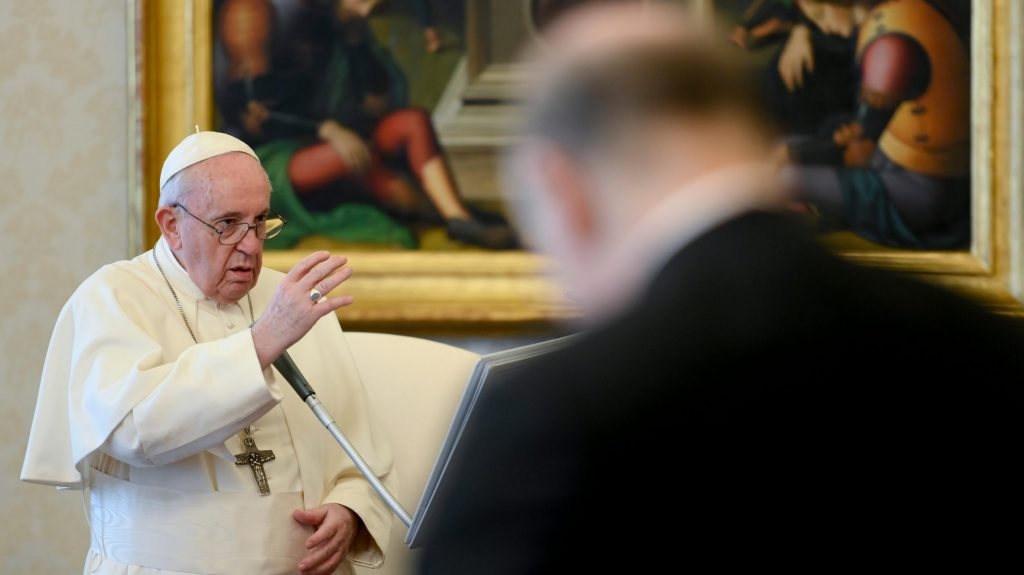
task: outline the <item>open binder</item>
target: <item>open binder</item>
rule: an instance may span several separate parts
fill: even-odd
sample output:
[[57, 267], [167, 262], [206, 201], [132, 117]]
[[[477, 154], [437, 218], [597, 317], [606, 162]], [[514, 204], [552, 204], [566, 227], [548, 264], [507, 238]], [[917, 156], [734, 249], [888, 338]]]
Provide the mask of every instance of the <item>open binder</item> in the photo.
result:
[[572, 334], [540, 342], [482, 355], [475, 364], [422, 493], [414, 517], [410, 515], [377, 477], [318, 399], [315, 392], [295, 365], [287, 351], [274, 361], [274, 365], [342, 447], [377, 493], [409, 529], [405, 542], [409, 548], [422, 547], [437, 520], [437, 511], [447, 493], [457, 488], [446, 481], [449, 464], [454, 460], [463, 432], [472, 425], [473, 408], [482, 394], [504, 383], [513, 374], [524, 367], [527, 362], [567, 345], [578, 334]]
[[482, 355], [475, 364], [431, 472], [427, 479], [405, 541], [408, 548], [415, 548], [423, 545], [437, 520], [437, 510], [443, 503], [446, 494], [457, 487], [446, 483], [448, 465], [454, 460], [462, 436], [466, 429], [472, 425], [473, 409], [480, 397], [489, 390], [504, 384], [510, 376], [525, 366], [527, 362], [565, 346], [578, 335], [568, 335], [549, 340]]

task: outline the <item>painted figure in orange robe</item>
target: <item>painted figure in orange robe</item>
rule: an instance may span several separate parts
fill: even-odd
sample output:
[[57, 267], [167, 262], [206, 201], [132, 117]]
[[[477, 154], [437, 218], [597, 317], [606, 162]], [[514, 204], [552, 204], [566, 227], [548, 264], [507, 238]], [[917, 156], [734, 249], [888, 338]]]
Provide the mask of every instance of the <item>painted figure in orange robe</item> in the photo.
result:
[[800, 192], [805, 205], [820, 215], [825, 230], [848, 229], [869, 240], [886, 246], [931, 249], [962, 249], [970, 244], [970, 100], [969, 3], [934, 0], [825, 0], [811, 3], [846, 6], [856, 25], [854, 56], [859, 75], [859, 102], [849, 121], [841, 125], [827, 142], [800, 140], [790, 142], [787, 155], [795, 164], [782, 172]]

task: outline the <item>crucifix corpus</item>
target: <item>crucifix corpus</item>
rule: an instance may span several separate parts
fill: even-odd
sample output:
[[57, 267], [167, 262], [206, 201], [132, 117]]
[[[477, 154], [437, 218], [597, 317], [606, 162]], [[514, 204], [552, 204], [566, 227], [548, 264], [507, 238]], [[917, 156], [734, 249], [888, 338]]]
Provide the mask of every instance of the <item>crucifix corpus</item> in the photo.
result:
[[235, 455], [235, 465], [248, 465], [251, 469], [254, 477], [257, 483], [260, 495], [267, 495], [271, 493], [264, 469], [263, 464], [275, 459], [275, 455], [272, 450], [259, 450], [252, 435], [249, 427], [246, 427], [243, 441], [246, 451]]

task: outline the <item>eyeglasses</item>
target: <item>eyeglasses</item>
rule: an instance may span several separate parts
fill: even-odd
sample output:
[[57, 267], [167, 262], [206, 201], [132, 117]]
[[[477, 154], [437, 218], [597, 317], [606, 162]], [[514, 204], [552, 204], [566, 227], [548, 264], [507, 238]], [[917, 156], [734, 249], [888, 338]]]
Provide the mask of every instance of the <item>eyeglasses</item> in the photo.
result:
[[181, 208], [186, 213], [215, 232], [218, 236], [220, 245], [234, 245], [240, 243], [250, 229], [255, 229], [257, 238], [263, 240], [277, 236], [283, 229], [286, 221], [283, 217], [270, 213], [258, 217], [257, 222], [253, 224], [243, 222], [226, 224], [219, 228], [197, 217], [179, 203], [174, 203], [173, 207]]

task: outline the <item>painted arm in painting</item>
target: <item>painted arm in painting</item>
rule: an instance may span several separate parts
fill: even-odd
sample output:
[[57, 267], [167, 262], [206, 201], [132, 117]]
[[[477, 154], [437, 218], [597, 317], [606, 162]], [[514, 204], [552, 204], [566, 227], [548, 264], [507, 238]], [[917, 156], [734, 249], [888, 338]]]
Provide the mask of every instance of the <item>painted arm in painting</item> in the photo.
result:
[[754, 0], [744, 11], [739, 22], [731, 29], [729, 38], [736, 45], [745, 49], [754, 49], [769, 43], [785, 39], [790, 32], [799, 22], [799, 14], [792, 2], [781, 0]]

